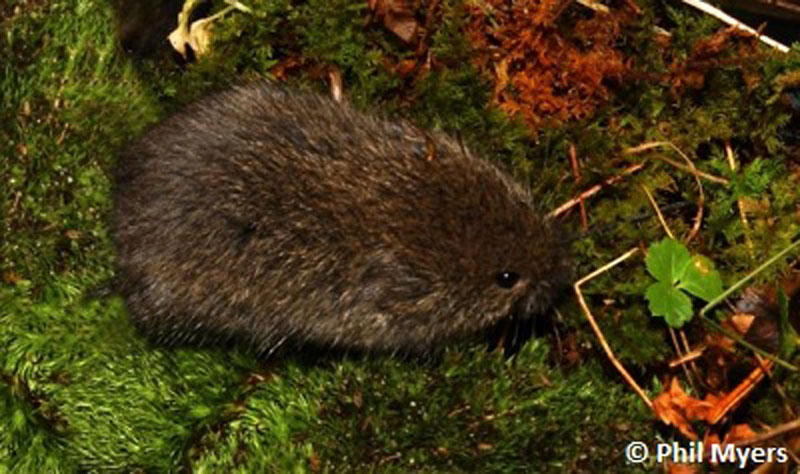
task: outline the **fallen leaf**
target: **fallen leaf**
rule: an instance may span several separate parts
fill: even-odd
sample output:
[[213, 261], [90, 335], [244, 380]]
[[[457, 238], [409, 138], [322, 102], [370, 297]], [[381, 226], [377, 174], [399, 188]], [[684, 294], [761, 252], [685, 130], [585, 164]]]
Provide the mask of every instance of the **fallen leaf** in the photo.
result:
[[368, 8], [374, 12], [376, 18], [383, 21], [384, 26], [391, 31], [401, 39], [407, 43], [413, 43], [421, 31], [421, 27], [414, 14], [416, 7], [414, 0], [368, 0]]
[[736, 424], [738, 425], [733, 425], [724, 438], [723, 444], [730, 444], [735, 443], [739, 441], [751, 438], [756, 436], [756, 434], [748, 424]]
[[697, 436], [694, 432], [687, 418], [684, 407], [687, 403], [687, 399], [691, 398], [681, 388], [677, 378], [673, 378], [669, 388], [657, 396], [653, 401], [653, 412], [666, 424], [674, 426], [680, 430], [684, 435], [692, 440], [696, 440]]
[[168, 36], [168, 40], [174, 49], [185, 58], [187, 54], [187, 45], [190, 46], [191, 41], [189, 27], [189, 19], [193, 10], [200, 4], [200, 0], [186, 0], [181, 11], [178, 15], [178, 26]]
[[736, 313], [730, 317], [731, 325], [739, 335], [743, 335], [747, 333], [751, 326], [755, 318], [752, 314], [742, 313]]
[[189, 32], [189, 43], [196, 56], [199, 57], [205, 56], [210, 50], [211, 39], [212, 37], [211, 31], [215, 17], [208, 17], [196, 21], [191, 24]]

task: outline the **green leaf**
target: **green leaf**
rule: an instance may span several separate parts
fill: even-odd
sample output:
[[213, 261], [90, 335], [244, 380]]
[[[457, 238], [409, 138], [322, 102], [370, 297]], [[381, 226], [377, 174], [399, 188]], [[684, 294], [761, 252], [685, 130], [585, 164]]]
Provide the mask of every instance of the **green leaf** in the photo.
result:
[[685, 290], [693, 295], [706, 301], [711, 301], [722, 293], [723, 290], [721, 277], [718, 271], [714, 269], [713, 262], [705, 256], [697, 255], [692, 257], [683, 274], [680, 278], [680, 283], [677, 287]]
[[649, 303], [648, 307], [654, 316], [663, 316], [668, 324], [675, 328], [679, 328], [692, 317], [693, 313], [691, 302], [688, 296], [673, 286], [663, 282], [656, 282], [649, 286], [646, 292], [646, 297]]
[[649, 273], [659, 281], [669, 285], [674, 285], [682, 276], [691, 259], [689, 252], [683, 245], [673, 239], [667, 238], [658, 243], [651, 245], [648, 252], [645, 262]]
[[658, 281], [648, 288], [645, 295], [649, 303], [649, 309], [654, 316], [663, 316], [672, 327], [679, 328], [693, 316], [691, 301], [685, 291], [706, 301], [711, 301], [723, 292], [722, 281], [719, 272], [714, 269], [713, 262], [706, 257], [698, 255], [692, 257], [684, 245], [672, 239], [666, 239], [650, 246], [646, 260], [647, 269]]

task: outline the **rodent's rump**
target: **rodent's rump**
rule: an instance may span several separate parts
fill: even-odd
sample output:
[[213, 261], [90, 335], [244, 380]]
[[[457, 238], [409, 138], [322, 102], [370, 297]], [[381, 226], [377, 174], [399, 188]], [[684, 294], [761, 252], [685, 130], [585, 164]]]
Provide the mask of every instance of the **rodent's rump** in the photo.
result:
[[536, 212], [530, 194], [490, 163], [471, 154], [444, 134], [426, 134], [408, 123], [377, 118], [321, 96], [260, 83], [231, 89], [202, 99], [153, 128], [124, 151], [117, 166], [113, 228], [119, 263], [119, 287], [134, 322], [145, 334], [162, 343], [243, 340], [266, 352], [286, 341], [371, 350], [427, 351], [455, 338], [471, 335], [510, 315], [531, 317], [545, 310], [558, 290], [567, 283], [569, 272], [563, 244], [552, 227]]

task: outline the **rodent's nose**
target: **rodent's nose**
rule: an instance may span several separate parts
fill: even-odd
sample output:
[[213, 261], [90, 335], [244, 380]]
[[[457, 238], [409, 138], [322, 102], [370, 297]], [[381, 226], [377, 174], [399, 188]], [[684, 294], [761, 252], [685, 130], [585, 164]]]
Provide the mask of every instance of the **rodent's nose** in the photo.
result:
[[513, 308], [513, 312], [518, 318], [529, 319], [544, 312], [549, 308], [552, 302], [552, 290], [549, 283], [545, 281], [541, 281], [532, 285], [529, 291], [517, 300]]

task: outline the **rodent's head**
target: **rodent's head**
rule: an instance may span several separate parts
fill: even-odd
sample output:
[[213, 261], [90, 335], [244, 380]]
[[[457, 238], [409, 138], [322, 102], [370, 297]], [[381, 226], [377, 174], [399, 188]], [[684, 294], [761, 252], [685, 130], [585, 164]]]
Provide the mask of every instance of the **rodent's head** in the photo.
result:
[[357, 280], [364, 296], [376, 304], [378, 311], [367, 327], [375, 332], [375, 346], [414, 347], [425, 350], [437, 347], [447, 340], [474, 334], [507, 317], [530, 318], [545, 311], [568, 283], [571, 275], [565, 242], [551, 223], [545, 220], [534, 207], [529, 194], [507, 176], [485, 161], [465, 154], [460, 150], [441, 146], [438, 155], [427, 162], [409, 182], [397, 183], [407, 199], [383, 201], [385, 215], [390, 216]]

